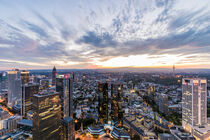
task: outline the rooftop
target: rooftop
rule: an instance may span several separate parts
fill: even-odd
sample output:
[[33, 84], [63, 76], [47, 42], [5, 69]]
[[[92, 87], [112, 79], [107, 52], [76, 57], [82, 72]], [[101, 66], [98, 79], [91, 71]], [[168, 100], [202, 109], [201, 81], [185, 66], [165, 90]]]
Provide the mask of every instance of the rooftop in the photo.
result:
[[29, 126], [33, 127], [33, 121], [31, 120], [23, 119], [19, 121], [18, 124], [26, 125]]
[[64, 120], [64, 122], [68, 123], [74, 120], [70, 117], [66, 117], [62, 120]]

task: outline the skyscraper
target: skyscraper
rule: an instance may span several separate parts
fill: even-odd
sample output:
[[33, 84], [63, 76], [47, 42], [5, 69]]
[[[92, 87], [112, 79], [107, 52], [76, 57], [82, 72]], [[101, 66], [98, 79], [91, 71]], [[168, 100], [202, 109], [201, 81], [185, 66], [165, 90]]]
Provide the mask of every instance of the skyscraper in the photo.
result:
[[73, 81], [70, 77], [69, 75], [57, 75], [56, 80], [56, 92], [60, 93], [59, 94], [59, 95], [61, 102], [61, 110], [62, 118], [69, 117], [73, 118]]
[[71, 75], [57, 75], [56, 78], [56, 92], [60, 93], [59, 94], [59, 96], [61, 103], [61, 117], [62, 125], [61, 138], [64, 140], [73, 140], [75, 139], [74, 134], [74, 128], [73, 111], [73, 79], [69, 76]]
[[28, 84], [24, 84], [22, 87], [22, 105], [21, 109], [22, 108], [21, 112], [22, 116], [26, 117], [27, 113], [31, 110], [32, 110], [32, 99], [33, 95], [38, 93], [39, 91], [39, 84], [31, 83], [26, 83]]
[[55, 66], [54, 67], [52, 71], [52, 86], [55, 86], [56, 82], [56, 74], [57, 74]]
[[61, 123], [60, 101], [59, 100], [59, 93], [47, 91], [36, 94], [33, 97], [33, 140], [58, 140], [60, 139]]
[[21, 71], [20, 75], [22, 83], [23, 84], [25, 84], [29, 82], [29, 71], [24, 70], [22, 71]]
[[0, 72], [0, 90], [4, 90], [7, 89], [7, 83], [8, 85], [7, 81], [7, 77], [6, 72], [2, 72], [1, 74]]
[[62, 120], [63, 129], [62, 127], [62, 132], [63, 136], [62, 134], [62, 140], [75, 140], [75, 136], [74, 131], [75, 127], [74, 129], [74, 120], [72, 118], [68, 117], [67, 117]]
[[108, 83], [98, 83], [98, 99], [99, 105], [98, 110], [99, 120], [101, 124], [108, 123]]
[[21, 103], [21, 81], [18, 76], [18, 71], [16, 70], [12, 71], [8, 71], [8, 105], [11, 109], [14, 105], [14, 104], [18, 104]]
[[122, 93], [123, 85], [121, 84], [111, 84], [111, 116], [113, 121], [118, 123], [116, 124], [118, 125], [122, 125], [123, 120], [123, 116], [122, 103], [123, 103], [122, 100]]
[[183, 126], [186, 130], [191, 132], [192, 127], [195, 126], [201, 126], [206, 124], [207, 122], [207, 83], [206, 79], [194, 78], [184, 78], [182, 81], [182, 124]]

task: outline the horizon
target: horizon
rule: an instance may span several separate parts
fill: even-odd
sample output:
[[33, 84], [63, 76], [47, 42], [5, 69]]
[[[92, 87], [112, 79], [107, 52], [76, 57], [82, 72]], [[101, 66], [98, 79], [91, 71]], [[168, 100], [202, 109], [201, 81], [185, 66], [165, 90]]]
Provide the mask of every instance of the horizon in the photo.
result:
[[205, 69], [210, 69], [210, 23], [209, 19], [210, 15], [210, 4], [206, 0], [183, 1], [179, 0], [173, 1], [164, 0], [152, 1], [137, 0], [131, 1], [127, 0], [123, 1], [118, 0], [114, 1], [104, 0], [100, 1], [76, 1], [74, 0], [59, 2], [55, 0], [38, 1], [26, 0], [12, 1], [2, 0], [0, 3], [0, 70], [6, 70], [14, 68], [27, 69], [49, 69], [55, 65], [59, 68], [68, 69], [109, 69], [126, 67], [133, 68], [169, 68], [176, 64], [176, 68]]

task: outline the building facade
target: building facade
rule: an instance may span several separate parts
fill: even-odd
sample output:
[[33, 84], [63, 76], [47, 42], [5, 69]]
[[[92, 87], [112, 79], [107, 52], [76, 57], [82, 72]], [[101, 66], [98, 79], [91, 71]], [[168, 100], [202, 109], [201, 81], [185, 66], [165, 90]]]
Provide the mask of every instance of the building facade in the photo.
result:
[[207, 121], [207, 81], [206, 79], [198, 78], [184, 78], [182, 81], [182, 125], [184, 129], [192, 134], [196, 139], [201, 140], [209, 140], [210, 136], [210, 127]]
[[62, 124], [63, 125], [62, 130], [62, 136], [63, 138], [61, 139], [66, 140], [75, 140], [75, 136], [74, 131], [75, 133], [74, 129], [75, 131], [74, 120], [72, 119], [73, 118], [67, 117], [63, 119]]
[[117, 125], [118, 125], [122, 126], [123, 124], [122, 125], [123, 121], [123, 111], [122, 106], [123, 102], [122, 99], [123, 90], [122, 92], [123, 88], [123, 85], [121, 84], [111, 84], [111, 117], [113, 121], [117, 123]]
[[21, 112], [22, 116], [27, 117], [27, 113], [30, 111], [32, 111], [32, 103], [33, 103], [32, 99], [33, 95], [38, 93], [39, 91], [39, 84], [31, 83], [26, 83], [28, 84], [24, 84], [22, 87], [22, 103]]
[[15, 104], [20, 104], [21, 102], [21, 80], [19, 78], [19, 72], [16, 70], [12, 71], [8, 71], [8, 75], [7, 73], [8, 79], [8, 105], [11, 109]]
[[108, 83], [98, 83], [98, 100], [99, 104], [98, 109], [99, 120], [101, 124], [108, 123], [108, 100], [109, 100], [108, 97]]
[[24, 84], [25, 84], [29, 82], [29, 71], [23, 70], [22, 72], [21, 70], [20, 77], [23, 85]]
[[33, 140], [58, 140], [62, 137], [60, 137], [61, 127], [61, 110], [59, 98], [59, 93], [46, 91], [38, 94], [35, 94], [33, 97], [33, 130], [32, 128], [33, 136]]
[[61, 102], [61, 110], [62, 118], [69, 117], [73, 118], [73, 81], [70, 77], [69, 75], [57, 75], [56, 80], [56, 92], [60, 93], [59, 94], [59, 95]]
[[159, 111], [162, 113], [167, 114], [168, 112], [168, 95], [166, 94], [160, 94], [159, 97], [159, 103], [158, 101], [159, 105]]
[[192, 78], [193, 79], [188, 78], [184, 78], [182, 82], [182, 124], [184, 128], [187, 127], [189, 126], [187, 125], [194, 126], [201, 126], [206, 124], [207, 122], [207, 83], [206, 79]]

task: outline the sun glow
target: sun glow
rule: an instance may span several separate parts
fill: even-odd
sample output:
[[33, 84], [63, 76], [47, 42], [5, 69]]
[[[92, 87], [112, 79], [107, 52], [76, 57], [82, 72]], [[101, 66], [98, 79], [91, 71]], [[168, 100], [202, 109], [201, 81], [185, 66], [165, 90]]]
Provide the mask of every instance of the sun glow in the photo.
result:
[[132, 56], [124, 57], [119, 57], [113, 58], [109, 60], [101, 62], [96, 62], [96, 64], [102, 67], [147, 67], [154, 66], [152, 67], [159, 66], [169, 66], [175, 64], [181, 60], [185, 58], [184, 57], [176, 55], [161, 55], [157, 56], [141, 55], [130, 55]]

